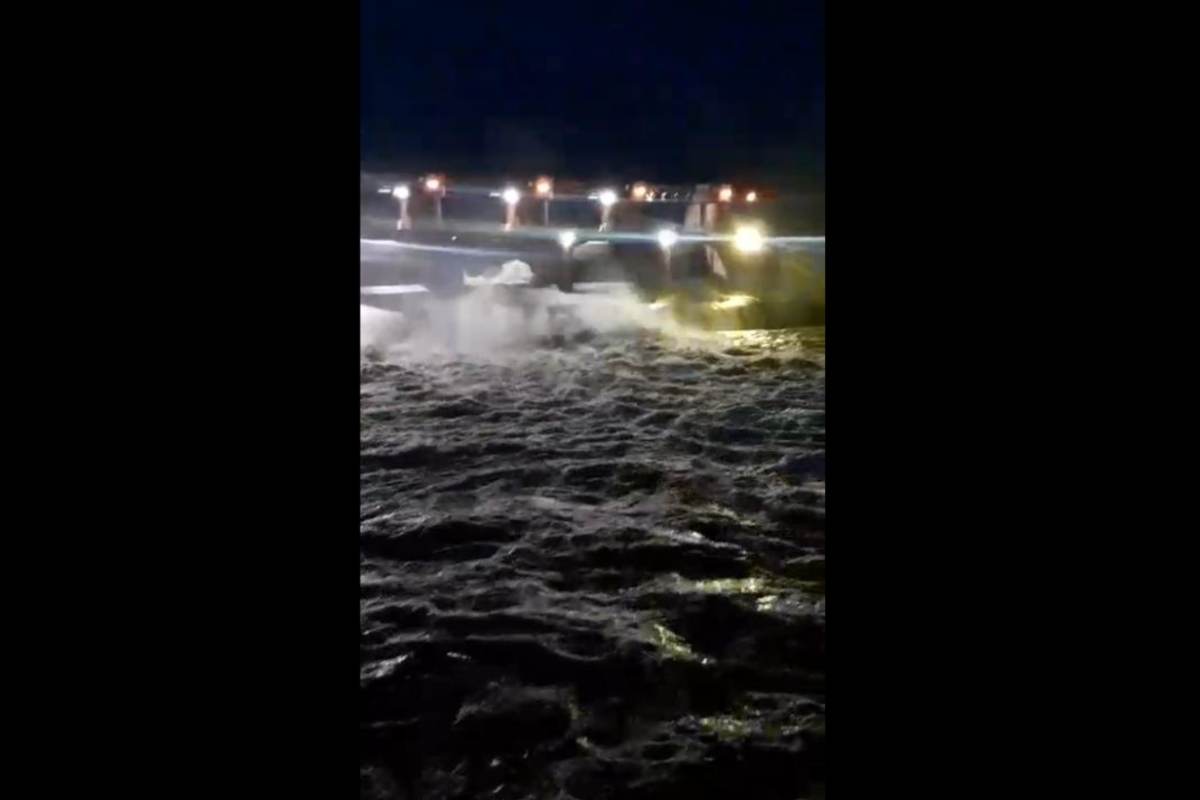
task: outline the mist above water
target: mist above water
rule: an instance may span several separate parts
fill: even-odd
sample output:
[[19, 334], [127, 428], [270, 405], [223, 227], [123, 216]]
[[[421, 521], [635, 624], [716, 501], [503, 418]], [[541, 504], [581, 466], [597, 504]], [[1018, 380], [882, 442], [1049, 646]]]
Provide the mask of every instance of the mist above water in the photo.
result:
[[593, 337], [642, 332], [657, 332], [677, 337], [700, 338], [703, 332], [680, 325], [662, 304], [648, 304], [631, 288], [621, 284], [606, 284], [602, 290], [564, 293], [553, 287], [530, 288], [533, 276], [529, 266], [519, 261], [509, 261], [493, 274], [467, 279], [468, 291], [448, 297], [423, 291], [421, 287], [395, 287], [396, 293], [405, 295], [400, 310], [386, 310], [364, 305], [360, 309], [360, 346], [365, 354], [386, 359], [439, 355], [497, 356], [539, 345], [559, 345], [586, 341]]

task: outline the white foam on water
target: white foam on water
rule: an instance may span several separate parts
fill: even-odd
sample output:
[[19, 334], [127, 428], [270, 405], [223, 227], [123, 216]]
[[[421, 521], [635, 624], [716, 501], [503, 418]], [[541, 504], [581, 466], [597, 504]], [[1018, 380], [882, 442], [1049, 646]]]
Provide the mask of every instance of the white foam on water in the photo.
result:
[[384, 349], [407, 335], [409, 327], [404, 314], [398, 312], [385, 310], [360, 304], [360, 350], [364, 352], [370, 348]]
[[580, 284], [578, 292], [564, 293], [555, 287], [532, 288], [533, 274], [528, 264], [512, 260], [481, 276], [467, 278], [468, 292], [448, 297], [409, 287], [382, 287], [370, 293], [404, 295], [404, 311], [387, 311], [365, 306], [360, 309], [361, 327], [360, 343], [364, 353], [368, 348], [395, 361], [436, 356], [498, 357], [525, 353], [551, 342], [575, 341], [589, 336], [655, 331], [680, 334], [685, 332], [662, 304], [647, 304], [629, 285], [617, 283]]
[[496, 273], [490, 274], [486, 272], [482, 275], [476, 276], [467, 275], [464, 279], [466, 285], [475, 287], [484, 286], [509, 285], [527, 285], [533, 282], [534, 277], [532, 269], [528, 264], [517, 260], [513, 260], [504, 263]]

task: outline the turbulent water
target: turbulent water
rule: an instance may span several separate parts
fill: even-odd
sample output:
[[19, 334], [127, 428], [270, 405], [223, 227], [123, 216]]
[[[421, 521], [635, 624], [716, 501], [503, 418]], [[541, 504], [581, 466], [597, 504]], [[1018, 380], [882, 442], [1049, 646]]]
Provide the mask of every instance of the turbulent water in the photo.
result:
[[488, 311], [460, 300], [441, 309], [451, 322], [419, 328], [406, 316], [364, 309], [364, 345], [370, 345], [361, 370], [361, 796], [397, 798], [729, 798], [752, 790], [757, 798], [824, 797], [824, 330], [699, 333], [651, 320], [622, 300], [623, 314], [583, 304], [555, 315], [553, 303], [506, 305], [491, 297]]

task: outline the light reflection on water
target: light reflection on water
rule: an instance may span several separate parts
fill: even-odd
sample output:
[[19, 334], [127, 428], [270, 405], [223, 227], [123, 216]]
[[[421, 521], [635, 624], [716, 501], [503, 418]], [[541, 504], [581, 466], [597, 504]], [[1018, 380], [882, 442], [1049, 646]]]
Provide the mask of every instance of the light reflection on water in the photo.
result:
[[820, 326], [796, 328], [728, 330], [718, 332], [720, 336], [739, 346], [766, 351], [790, 350], [799, 348], [814, 354], [824, 355], [825, 347], [825, 326]]

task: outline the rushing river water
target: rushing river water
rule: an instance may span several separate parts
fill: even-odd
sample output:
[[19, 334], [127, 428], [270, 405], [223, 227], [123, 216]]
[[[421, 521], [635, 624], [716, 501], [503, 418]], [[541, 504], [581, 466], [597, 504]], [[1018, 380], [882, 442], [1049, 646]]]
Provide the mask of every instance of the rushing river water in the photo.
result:
[[824, 797], [824, 329], [689, 331], [625, 299], [608, 308], [586, 299], [563, 311], [552, 302], [498, 303], [495, 295], [474, 306], [458, 301], [420, 319], [364, 308], [361, 383], [361, 695], [363, 797], [401, 798], [728, 798], [744, 794], [785, 800]]

